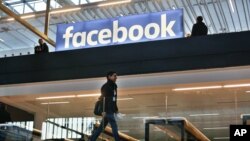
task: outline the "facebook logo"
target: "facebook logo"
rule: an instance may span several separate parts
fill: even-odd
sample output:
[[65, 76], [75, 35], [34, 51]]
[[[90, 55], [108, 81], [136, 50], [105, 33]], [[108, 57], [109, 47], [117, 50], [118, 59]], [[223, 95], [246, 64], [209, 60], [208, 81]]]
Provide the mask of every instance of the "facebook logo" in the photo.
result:
[[250, 125], [230, 125], [230, 141], [249, 141], [250, 139]]
[[178, 9], [176, 10], [172, 10], [160, 12], [128, 16], [120, 17], [109, 19], [91, 21], [74, 23], [68, 24], [60, 24], [57, 26], [56, 51], [77, 49], [82, 48], [89, 48], [93, 47], [106, 46], [129, 43], [156, 40], [180, 38], [184, 36], [183, 27], [183, 9]]

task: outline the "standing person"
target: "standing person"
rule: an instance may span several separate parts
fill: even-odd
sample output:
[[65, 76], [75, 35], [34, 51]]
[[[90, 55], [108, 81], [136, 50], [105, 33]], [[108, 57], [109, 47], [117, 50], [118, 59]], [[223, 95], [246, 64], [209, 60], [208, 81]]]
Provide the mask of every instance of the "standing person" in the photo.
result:
[[202, 16], [198, 16], [196, 20], [197, 22], [197, 23], [193, 25], [192, 32], [191, 36], [196, 36], [207, 35], [208, 31], [208, 29], [204, 22], [203, 21], [203, 17]]
[[48, 47], [46, 43], [44, 43], [43, 39], [39, 39], [38, 42], [39, 42], [39, 46], [36, 46], [35, 49], [35, 54], [46, 53], [50, 52], [49, 51]]
[[105, 102], [104, 108], [105, 112], [102, 113], [103, 118], [101, 123], [97, 130], [94, 132], [90, 140], [91, 141], [96, 141], [96, 140], [102, 131], [106, 127], [108, 123], [110, 123], [112, 130], [113, 135], [115, 139], [115, 141], [120, 141], [119, 139], [117, 123], [116, 124], [115, 116], [118, 112], [117, 101], [117, 87], [116, 83], [117, 77], [117, 73], [113, 71], [111, 71], [106, 74], [107, 82], [102, 86], [101, 91], [101, 97], [104, 98]]

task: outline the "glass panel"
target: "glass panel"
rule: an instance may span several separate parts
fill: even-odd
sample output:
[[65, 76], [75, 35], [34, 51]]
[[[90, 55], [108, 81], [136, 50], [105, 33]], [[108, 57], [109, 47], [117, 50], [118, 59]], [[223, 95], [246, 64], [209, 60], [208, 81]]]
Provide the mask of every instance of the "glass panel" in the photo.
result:
[[19, 2], [21, 2], [21, 0], [5, 0], [5, 2], [9, 4]]
[[29, 13], [34, 12], [27, 4], [25, 4], [24, 13]]
[[89, 0], [90, 3], [98, 2], [102, 1], [106, 1], [104, 0]]
[[51, 8], [61, 8], [62, 6], [55, 0], [51, 0], [51, 5], [50, 3]]
[[28, 2], [32, 4], [33, 3], [34, 3], [34, 9], [37, 11], [41, 11], [46, 10], [46, 3], [43, 1], [39, 1], [37, 2]]
[[105, 1], [107, 0], [71, 0], [75, 5], [84, 4], [98, 2]]
[[79, 0], [71, 0], [75, 5], [79, 5]]
[[24, 12], [24, 4], [23, 3], [21, 4], [17, 4], [11, 6], [20, 14], [23, 14]]

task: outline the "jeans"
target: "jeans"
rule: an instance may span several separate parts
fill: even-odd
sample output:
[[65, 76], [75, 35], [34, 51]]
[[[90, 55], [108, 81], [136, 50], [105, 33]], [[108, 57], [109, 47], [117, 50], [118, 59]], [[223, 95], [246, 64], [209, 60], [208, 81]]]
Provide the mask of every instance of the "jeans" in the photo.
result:
[[94, 132], [90, 140], [91, 141], [96, 141], [96, 140], [100, 134], [107, 125], [109, 123], [110, 123], [112, 130], [113, 135], [115, 139], [115, 141], [120, 141], [118, 133], [118, 129], [116, 121], [114, 115], [114, 113], [106, 113], [106, 114], [97, 130]]

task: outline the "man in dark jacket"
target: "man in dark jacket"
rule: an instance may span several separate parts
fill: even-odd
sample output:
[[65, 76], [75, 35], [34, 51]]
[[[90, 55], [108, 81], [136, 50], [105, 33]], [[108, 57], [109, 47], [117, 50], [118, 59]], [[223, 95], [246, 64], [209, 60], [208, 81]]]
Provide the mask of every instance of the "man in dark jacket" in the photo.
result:
[[95, 131], [90, 140], [91, 141], [96, 141], [96, 140], [102, 131], [106, 127], [108, 123], [110, 123], [112, 130], [113, 135], [115, 139], [115, 141], [119, 141], [118, 129], [117, 124], [115, 119], [114, 114], [118, 113], [117, 100], [117, 86], [116, 84], [117, 76], [116, 72], [111, 71], [109, 72], [108, 72], [106, 76], [107, 78], [107, 82], [102, 86], [101, 91], [101, 98], [103, 98], [105, 103], [105, 108], [104, 106], [105, 112], [102, 113], [103, 117], [103, 119], [100, 125], [96, 131]]
[[191, 36], [196, 36], [207, 35], [208, 31], [208, 29], [204, 22], [201, 21], [203, 21], [203, 17], [202, 16], [198, 16], [196, 20], [197, 20], [197, 23], [193, 25], [192, 32]]
[[46, 53], [50, 52], [49, 51], [48, 47], [46, 43], [44, 43], [43, 39], [39, 39], [38, 42], [39, 42], [39, 46], [36, 46], [35, 49], [35, 54]]

